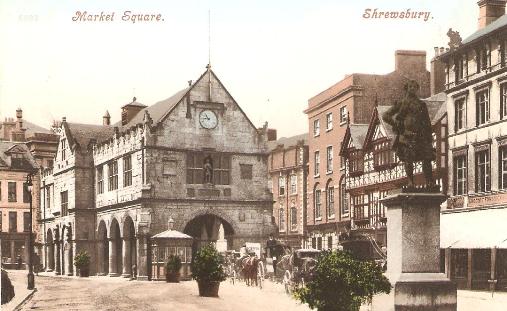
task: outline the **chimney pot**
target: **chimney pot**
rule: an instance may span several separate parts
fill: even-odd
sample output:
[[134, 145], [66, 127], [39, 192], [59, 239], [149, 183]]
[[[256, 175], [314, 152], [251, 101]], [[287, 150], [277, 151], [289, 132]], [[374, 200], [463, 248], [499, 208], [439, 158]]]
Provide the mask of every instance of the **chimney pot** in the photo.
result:
[[66, 117], [62, 117], [62, 122], [66, 122]]
[[505, 14], [506, 0], [479, 0], [478, 3], [479, 9], [478, 28], [481, 29], [485, 27], [499, 18]]

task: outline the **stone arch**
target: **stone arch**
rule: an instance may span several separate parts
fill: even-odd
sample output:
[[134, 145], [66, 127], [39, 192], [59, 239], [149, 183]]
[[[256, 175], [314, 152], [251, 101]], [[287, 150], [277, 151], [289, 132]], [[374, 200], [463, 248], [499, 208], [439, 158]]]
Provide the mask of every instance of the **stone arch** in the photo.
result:
[[130, 225], [130, 223], [134, 225], [134, 231], [135, 229], [134, 235], [137, 235], [137, 232], [135, 224], [136, 223], [132, 220], [136, 218], [131, 215], [128, 211], [123, 213], [117, 218], [119, 218], [120, 232], [122, 237], [126, 236], [126, 234], [124, 232], [126, 225], [124, 224]]
[[211, 215], [221, 218], [227, 222], [229, 224], [230, 224], [233, 230], [236, 234], [241, 231], [240, 230], [240, 229], [236, 222], [230, 216], [225, 213], [216, 210], [212, 211], [207, 209], [202, 209], [192, 213], [185, 217], [186, 221], [185, 221], [179, 226], [177, 230], [181, 232], [185, 232], [184, 231], [189, 222], [196, 218], [200, 216]]
[[54, 246], [53, 231], [52, 229], [48, 229], [46, 235], [46, 271], [50, 272], [54, 270], [55, 268], [55, 263], [54, 250], [55, 244]]
[[97, 250], [98, 258], [97, 262], [98, 266], [97, 267], [98, 275], [106, 275], [109, 271], [109, 250], [108, 231], [106, 221], [102, 219], [99, 223], [97, 230]]
[[114, 216], [110, 224], [109, 237], [109, 276], [119, 276], [122, 271], [122, 242], [121, 231], [119, 223]]
[[219, 239], [220, 229], [223, 228], [224, 238], [223, 242], [227, 241], [227, 248], [232, 248], [234, 236], [237, 231], [234, 227], [234, 224], [229, 222], [226, 218], [221, 217], [220, 213], [202, 211], [199, 213], [194, 213], [193, 215], [185, 224], [182, 231], [194, 238], [193, 253], [199, 248], [209, 243], [216, 243]]

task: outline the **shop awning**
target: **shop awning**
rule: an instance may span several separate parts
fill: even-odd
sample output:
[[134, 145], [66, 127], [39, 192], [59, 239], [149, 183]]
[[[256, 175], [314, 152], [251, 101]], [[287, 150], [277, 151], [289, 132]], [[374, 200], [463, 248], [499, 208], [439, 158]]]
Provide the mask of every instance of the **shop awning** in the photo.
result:
[[467, 249], [470, 248], [507, 248], [507, 230], [505, 225], [507, 218], [507, 208], [500, 208], [496, 209], [472, 210], [441, 214], [440, 239], [441, 248]]

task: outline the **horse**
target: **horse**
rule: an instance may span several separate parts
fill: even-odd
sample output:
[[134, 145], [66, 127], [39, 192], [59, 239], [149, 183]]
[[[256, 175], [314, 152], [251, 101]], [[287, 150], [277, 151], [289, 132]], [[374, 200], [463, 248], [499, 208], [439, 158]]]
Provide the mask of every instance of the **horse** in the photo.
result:
[[248, 286], [252, 286], [254, 281], [255, 282], [255, 286], [258, 286], [257, 278], [258, 268], [259, 259], [255, 256], [250, 256], [250, 255], [241, 259], [241, 265], [242, 269], [241, 271], [245, 279], [245, 281]]

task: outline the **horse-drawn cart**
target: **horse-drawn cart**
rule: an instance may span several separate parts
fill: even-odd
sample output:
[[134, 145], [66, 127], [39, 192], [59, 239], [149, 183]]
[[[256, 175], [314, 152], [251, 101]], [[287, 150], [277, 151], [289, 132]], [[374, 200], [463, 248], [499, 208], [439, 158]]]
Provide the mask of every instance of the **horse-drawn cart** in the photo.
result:
[[277, 266], [277, 269], [283, 271], [283, 282], [286, 292], [290, 293], [296, 288], [305, 286], [305, 282], [312, 281], [314, 271], [320, 251], [315, 249], [300, 249], [293, 252], [292, 254], [283, 256]]
[[225, 263], [224, 267], [227, 274], [233, 284], [240, 280], [244, 280], [248, 286], [254, 285], [258, 286], [262, 289], [265, 276], [265, 268], [264, 263], [261, 259], [260, 248], [260, 243], [247, 243], [243, 254], [236, 251], [227, 251], [225, 254]]

